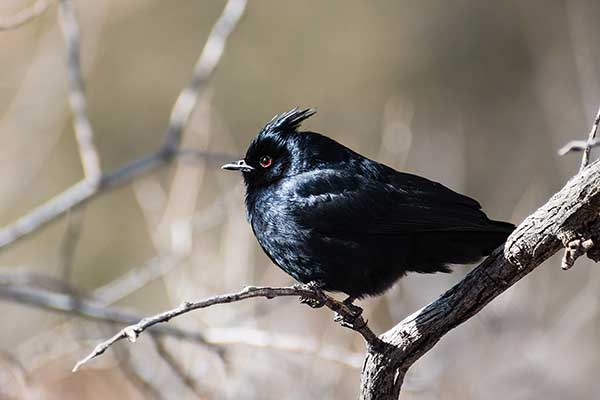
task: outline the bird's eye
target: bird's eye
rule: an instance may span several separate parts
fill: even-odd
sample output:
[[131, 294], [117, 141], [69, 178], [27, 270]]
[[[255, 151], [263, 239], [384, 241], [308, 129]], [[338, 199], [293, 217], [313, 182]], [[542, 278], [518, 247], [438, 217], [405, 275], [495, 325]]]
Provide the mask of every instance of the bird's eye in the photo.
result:
[[272, 158], [268, 156], [265, 156], [261, 157], [259, 162], [261, 166], [261, 167], [266, 168], [270, 167], [272, 164]]

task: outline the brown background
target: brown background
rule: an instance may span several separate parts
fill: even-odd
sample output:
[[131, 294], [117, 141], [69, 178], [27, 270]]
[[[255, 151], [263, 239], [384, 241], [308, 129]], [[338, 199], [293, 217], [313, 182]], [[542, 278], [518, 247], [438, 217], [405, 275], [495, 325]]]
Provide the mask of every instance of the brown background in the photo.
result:
[[[242, 155], [249, 140], [269, 118], [296, 105], [317, 107], [319, 113], [304, 126], [328, 135], [362, 153], [397, 168], [429, 177], [478, 199], [491, 217], [518, 223], [559, 188], [578, 168], [579, 156], [558, 157], [556, 150], [571, 139], [585, 138], [600, 99], [600, 1], [432, 1], [251, 1], [244, 18], [232, 36], [210, 89], [193, 116], [184, 140], [185, 147]], [[130, 294], [117, 303], [149, 315], [188, 300], [240, 289], [246, 285], [286, 285], [291, 279], [271, 264], [256, 244], [244, 216], [241, 177], [220, 171], [216, 162], [178, 164], [95, 199], [83, 210], [0, 252], [2, 273], [35, 273], [61, 277], [66, 260], [61, 253], [68, 225], [81, 222], [81, 234], [72, 263], [72, 284], [89, 293], [155, 257], [183, 248], [191, 250], [163, 277]], [[569, 272], [561, 272], [556, 257], [451, 333], [409, 371], [402, 399], [592, 399], [600, 390], [597, 374], [600, 364], [598, 296], [600, 277], [596, 267], [583, 259]], [[173, 100], [190, 76], [193, 64], [224, 3], [220, 1], [76, 1], [83, 35], [82, 50], [90, 113], [104, 170], [111, 170], [159, 146]], [[168, 339], [168, 347], [210, 399], [349, 399], [357, 394], [359, 369], [326, 359], [332, 345], [337, 356], [348, 355], [360, 366], [363, 347], [360, 337], [332, 322], [328, 310], [313, 311], [291, 299], [250, 301], [193, 313], [172, 323], [223, 337], [222, 328], [236, 335], [224, 361], [199, 346]], [[54, 5], [40, 18], [15, 30], [0, 33], [0, 220], [5, 225], [82, 178], [68, 105], [64, 49]], [[149, 397], [128, 379], [111, 351], [78, 374], [69, 373], [73, 363], [98, 341], [119, 328], [82, 321], [63, 327], [70, 318], [3, 301], [1, 305], [0, 351], [19, 361], [26, 375], [4, 356], [0, 365], [0, 397], [59, 399], [140, 398]], [[372, 328], [379, 333], [432, 300], [470, 269], [459, 266], [453, 275], [408, 276], [383, 297], [363, 302]], [[193, 394], [179, 382], [145, 337], [135, 345], [124, 344], [119, 352], [130, 350], [130, 367], [161, 390], [164, 398], [193, 398]], [[284, 351], [243, 343], [272, 332], [300, 349]], [[11, 15], [29, 3], [22, 0], [3, 0], [0, 6], [1, 15]]]

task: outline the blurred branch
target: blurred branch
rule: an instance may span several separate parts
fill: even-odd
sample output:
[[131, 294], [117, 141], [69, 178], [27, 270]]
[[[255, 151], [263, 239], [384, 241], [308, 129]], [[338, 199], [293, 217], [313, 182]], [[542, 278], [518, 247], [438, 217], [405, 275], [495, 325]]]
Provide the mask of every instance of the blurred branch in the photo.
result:
[[22, 10], [16, 14], [12, 16], [8, 17], [0, 17], [0, 31], [14, 29], [34, 19], [43, 13], [47, 10], [50, 4], [49, 0], [36, 0], [32, 5]]
[[199, 95], [204, 91], [218, 64], [223, 54], [227, 39], [239, 21], [244, 12], [246, 5], [246, 0], [229, 0], [226, 4], [222, 14], [213, 26], [205, 45], [195, 65], [192, 79], [188, 86], [182, 91], [178, 97], [171, 113], [169, 125], [165, 134], [163, 148], [174, 153], [179, 147], [183, 130], [197, 102]]
[[336, 363], [349, 368], [358, 369], [362, 367], [363, 357], [362, 353], [353, 353], [339, 347], [324, 346], [316, 340], [308, 338], [295, 336], [250, 328], [238, 327], [240, 328], [209, 328], [203, 330], [204, 335], [211, 343], [233, 345], [244, 345], [292, 353], [306, 354], [327, 361]]
[[[140, 315], [125, 309], [114, 307], [109, 307], [102, 303], [69, 294], [60, 293], [23, 284], [17, 284], [11, 279], [0, 277], [0, 298], [46, 310], [64, 313], [98, 321], [121, 324], [131, 324], [141, 320]], [[161, 335], [166, 335], [203, 344], [216, 351], [220, 351], [219, 347], [208, 342], [202, 334], [170, 326], [162, 326], [152, 332]]]
[[73, 271], [73, 266], [76, 250], [81, 237], [83, 225], [83, 209], [73, 209], [68, 212], [67, 219], [67, 225], [59, 247], [59, 267], [61, 270], [61, 275], [65, 282], [70, 282]]
[[600, 125], [600, 106], [599, 108], [589, 133], [587, 141], [580, 140], [570, 141], [564, 146], [558, 150], [558, 154], [562, 156], [570, 152], [584, 151], [581, 162], [580, 171], [584, 169], [589, 163], [591, 148], [595, 147], [600, 146], [600, 141], [596, 138], [599, 125]]
[[85, 95], [83, 79], [81, 70], [80, 49], [80, 31], [75, 12], [75, 8], [72, 0], [59, 0], [59, 20], [66, 45], [67, 55], [67, 74], [70, 85], [69, 96], [69, 102], [72, 112], [74, 120], [74, 127], [85, 178], [92, 182], [99, 183], [102, 173], [98, 153], [93, 141], [93, 130], [87, 112], [87, 103]]
[[[168, 126], [165, 132], [165, 139], [163, 144], [157, 151], [135, 160], [115, 171], [102, 175], [98, 182], [84, 179], [25, 215], [13, 223], [0, 229], [0, 248], [4, 247], [35, 232], [64, 214], [70, 209], [83, 204], [101, 193], [130, 181], [161, 166], [168, 164], [179, 154], [178, 149], [182, 132], [196, 103], [199, 93], [205, 88], [213, 74], [222, 56], [227, 39], [241, 18], [246, 4], [246, 0], [229, 0], [211, 32], [204, 48], [196, 64], [191, 82], [180, 94], [172, 110]], [[62, 0], [62, 5], [69, 4], [68, 0]]]
[[157, 400], [168, 399], [162, 393], [159, 385], [156, 385], [151, 379], [147, 379], [137, 366], [131, 359], [129, 349], [123, 348], [119, 351], [115, 352], [119, 368], [127, 380], [139, 391], [143, 398]]
[[137, 323], [126, 327], [111, 338], [97, 345], [95, 349], [87, 356], [76, 364], [72, 371], [77, 371], [80, 367], [92, 359], [102, 354], [115, 343], [126, 338], [132, 342], [136, 341], [140, 334], [154, 325], [167, 322], [173, 318], [191, 311], [216, 305], [237, 302], [251, 298], [262, 297], [269, 299], [288, 296], [300, 297], [302, 301], [307, 303], [313, 307], [319, 307], [326, 306], [337, 314], [336, 318], [345, 326], [360, 333], [371, 347], [377, 347], [380, 341], [368, 326], [366, 322], [357, 310], [357, 307], [339, 301], [310, 285], [297, 285], [289, 287], [248, 287], [239, 292], [216, 296], [196, 302], [186, 302], [175, 308], [159, 314], [143, 319]]
[[157, 338], [153, 338], [154, 345], [158, 354], [182, 383], [200, 399], [205, 398], [206, 395], [195, 379], [186, 372], [184, 368], [177, 359], [168, 349], [165, 342], [161, 339]]
[[413, 314], [379, 337], [383, 344], [379, 347], [370, 347], [363, 368], [361, 382], [361, 400], [397, 399], [406, 373], [413, 363], [433, 347], [446, 333], [475, 315], [492, 300], [510, 287], [562, 248], [569, 238], [580, 236], [596, 223], [600, 206], [600, 161], [596, 161], [569, 181], [564, 188], [524, 221], [509, 237], [503, 249], [498, 249], [462, 280], [435, 301]]

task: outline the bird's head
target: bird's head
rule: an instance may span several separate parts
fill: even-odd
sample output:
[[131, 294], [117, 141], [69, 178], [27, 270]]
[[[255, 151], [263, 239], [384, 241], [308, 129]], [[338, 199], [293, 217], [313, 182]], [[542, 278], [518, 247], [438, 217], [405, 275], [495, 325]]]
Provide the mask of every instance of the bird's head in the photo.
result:
[[319, 164], [331, 158], [339, 158], [341, 154], [340, 149], [346, 149], [332, 140], [318, 134], [310, 132], [297, 132], [300, 125], [303, 121], [316, 113], [315, 109], [306, 109], [302, 110], [295, 108], [287, 112], [276, 116], [270, 121], [265, 126], [251, 142], [243, 159], [222, 166], [222, 169], [242, 171], [246, 187], [256, 187], [268, 184], [282, 178], [298, 174], [314, 168]]

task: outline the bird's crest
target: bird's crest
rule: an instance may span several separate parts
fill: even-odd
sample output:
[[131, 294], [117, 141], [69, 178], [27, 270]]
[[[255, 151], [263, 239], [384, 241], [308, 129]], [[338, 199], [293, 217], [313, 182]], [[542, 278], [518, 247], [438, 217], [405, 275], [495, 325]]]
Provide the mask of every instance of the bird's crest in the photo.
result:
[[282, 114], [277, 115], [268, 122], [263, 129], [263, 132], [293, 132], [297, 130], [303, 121], [316, 113], [316, 110], [311, 108], [301, 110], [297, 107], [296, 107]]

